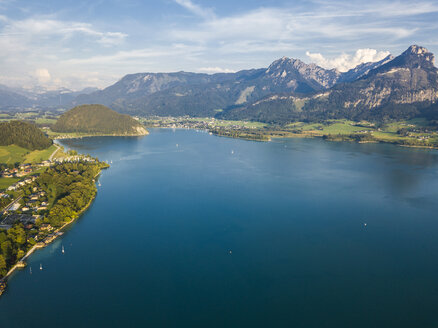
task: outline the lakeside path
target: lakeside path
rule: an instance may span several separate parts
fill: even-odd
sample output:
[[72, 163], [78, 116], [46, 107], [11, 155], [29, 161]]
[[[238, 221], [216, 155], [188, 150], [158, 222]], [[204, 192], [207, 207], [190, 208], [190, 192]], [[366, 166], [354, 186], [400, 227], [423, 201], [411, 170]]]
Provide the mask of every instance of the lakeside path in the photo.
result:
[[54, 150], [54, 152], [50, 155], [49, 160], [50, 161], [54, 160], [53, 159], [53, 157], [61, 148], [58, 144], [54, 143], [53, 143], [57, 148], [58, 149]]
[[[18, 268], [20, 267], [19, 263], [25, 261], [36, 249], [43, 248], [48, 245], [42, 246], [44, 247], [38, 246], [37, 245], [39, 244], [36, 244], [16, 263], [2, 279], [0, 279], [0, 282], [6, 282], [8, 277]], [[96, 197], [97, 195], [97, 191], [96, 194], [80, 212], [78, 213], [76, 218], [73, 218], [62, 226], [54, 231], [53, 234], [56, 236], [54, 240], [58, 237], [59, 237], [58, 233], [60, 232], [66, 227], [72, 223], [80, 217], [90, 206]], [[95, 175], [93, 179], [95, 179], [99, 176], [101, 172], [100, 172]]]

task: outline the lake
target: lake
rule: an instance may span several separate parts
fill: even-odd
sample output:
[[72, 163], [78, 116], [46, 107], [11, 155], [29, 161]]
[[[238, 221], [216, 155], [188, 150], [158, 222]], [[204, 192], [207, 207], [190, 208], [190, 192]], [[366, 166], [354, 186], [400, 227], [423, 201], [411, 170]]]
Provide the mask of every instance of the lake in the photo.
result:
[[63, 146], [112, 162], [111, 167], [101, 174], [97, 198], [88, 211], [56, 242], [31, 256], [27, 268], [14, 274], [5, 293], [0, 299], [0, 327], [337, 327], [438, 327], [436, 308], [438, 301], [438, 151], [404, 148], [386, 144], [365, 144], [326, 142], [320, 139], [280, 139], [265, 143], [219, 137], [192, 130], [152, 129], [150, 135], [142, 138], [100, 137], [60, 141]]

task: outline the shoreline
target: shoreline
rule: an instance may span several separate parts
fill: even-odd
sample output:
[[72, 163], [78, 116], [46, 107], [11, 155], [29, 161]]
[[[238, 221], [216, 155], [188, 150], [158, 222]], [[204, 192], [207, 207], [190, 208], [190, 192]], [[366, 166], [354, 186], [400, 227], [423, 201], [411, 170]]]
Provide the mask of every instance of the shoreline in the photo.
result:
[[48, 136], [54, 140], [75, 139], [79, 139], [91, 137], [140, 137], [145, 136], [149, 134], [149, 132], [148, 132], [144, 134], [94, 134], [74, 135], [71, 136], [67, 135], [60, 135]]
[[[192, 128], [187, 128], [158, 127], [147, 127], [150, 129], [169, 129], [192, 130], [201, 130], [216, 136], [221, 137], [251, 141], [260, 142], [269, 142], [273, 139], [295, 139], [293, 138], [303, 139], [324, 138], [325, 134], [310, 133], [296, 134], [288, 132], [284, 132], [288, 135], [270, 135], [266, 134], [267, 139], [262, 139], [250, 138], [228, 135], [224, 135], [218, 134], [213, 131], [208, 129]], [[438, 150], [438, 146], [431, 146], [413, 145], [401, 144], [394, 142], [388, 142], [381, 140], [365, 141], [343, 140], [325, 140], [323, 141], [338, 142], [347, 142], [361, 144], [389, 144], [400, 147], [411, 148], [425, 149], [432, 150]]]
[[[62, 236], [64, 232], [63, 230], [78, 219], [79, 219], [84, 212], [87, 211], [96, 198], [97, 196], [97, 189], [96, 193], [92, 199], [86, 204], [84, 208], [79, 211], [75, 217], [71, 219], [71, 220], [55, 230], [53, 233], [55, 237], [49, 243], [42, 247], [36, 244], [12, 267], [4, 277], [0, 279], [0, 283], [6, 283], [11, 275], [18, 269], [25, 268], [19, 264], [23, 262], [38, 249], [47, 247], [51, 243], [58, 238]], [[96, 174], [93, 178], [94, 180], [101, 174], [101, 170], [100, 172]], [[4, 291], [5, 290], [0, 290], [0, 297]], [[62, 234], [58, 233], [62, 232]]]

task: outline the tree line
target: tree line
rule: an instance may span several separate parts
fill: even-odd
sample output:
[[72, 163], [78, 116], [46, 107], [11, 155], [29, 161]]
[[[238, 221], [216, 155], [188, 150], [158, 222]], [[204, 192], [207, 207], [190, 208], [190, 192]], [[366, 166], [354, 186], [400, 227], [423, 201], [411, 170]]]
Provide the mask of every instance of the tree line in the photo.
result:
[[40, 150], [48, 148], [52, 145], [52, 140], [47, 137], [35, 124], [27, 122], [21, 121], [12, 121], [8, 122], [4, 122], [0, 123], [0, 146], [6, 146], [14, 144], [21, 147], [31, 150]]

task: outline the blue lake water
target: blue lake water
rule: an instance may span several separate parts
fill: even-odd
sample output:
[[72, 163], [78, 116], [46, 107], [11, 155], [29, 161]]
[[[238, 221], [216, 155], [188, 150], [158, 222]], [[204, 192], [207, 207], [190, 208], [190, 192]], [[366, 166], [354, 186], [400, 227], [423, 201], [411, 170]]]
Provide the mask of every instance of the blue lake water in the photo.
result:
[[355, 327], [438, 327], [438, 152], [379, 144], [334, 143], [315, 139], [282, 139], [264, 143], [217, 137], [196, 131], [155, 129], [145, 138], [126, 138], [104, 137], [61, 141], [64, 146], [113, 162], [111, 168], [103, 172], [97, 198], [90, 208], [61, 239], [30, 257], [29, 268], [12, 275], [6, 292], [0, 299], [0, 327]]

